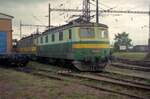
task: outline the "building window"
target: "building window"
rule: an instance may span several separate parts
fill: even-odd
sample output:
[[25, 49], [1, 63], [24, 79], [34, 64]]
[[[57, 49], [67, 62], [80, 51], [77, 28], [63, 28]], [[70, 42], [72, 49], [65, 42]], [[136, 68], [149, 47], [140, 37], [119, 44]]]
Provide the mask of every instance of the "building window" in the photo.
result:
[[45, 42], [48, 43], [48, 36], [45, 37]]
[[43, 37], [40, 38], [40, 43], [43, 43]]
[[56, 35], [52, 34], [52, 42], [56, 41], [55, 40], [55, 36]]
[[59, 32], [59, 40], [62, 41], [63, 39], [63, 32]]
[[72, 31], [73, 30], [69, 29], [69, 39], [72, 39]]

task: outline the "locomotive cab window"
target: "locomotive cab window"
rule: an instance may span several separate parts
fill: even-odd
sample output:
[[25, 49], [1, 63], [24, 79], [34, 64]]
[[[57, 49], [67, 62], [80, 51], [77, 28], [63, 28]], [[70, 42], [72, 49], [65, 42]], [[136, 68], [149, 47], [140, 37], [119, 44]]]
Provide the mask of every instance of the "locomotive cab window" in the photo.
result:
[[72, 31], [73, 30], [69, 29], [69, 39], [72, 39]]
[[105, 31], [102, 31], [101, 33], [101, 37], [104, 38], [105, 38]]
[[80, 35], [79, 33], [80, 38], [94, 38], [95, 37], [94, 28], [80, 28]]
[[100, 32], [101, 38], [108, 38], [108, 32], [105, 30], [104, 30]]

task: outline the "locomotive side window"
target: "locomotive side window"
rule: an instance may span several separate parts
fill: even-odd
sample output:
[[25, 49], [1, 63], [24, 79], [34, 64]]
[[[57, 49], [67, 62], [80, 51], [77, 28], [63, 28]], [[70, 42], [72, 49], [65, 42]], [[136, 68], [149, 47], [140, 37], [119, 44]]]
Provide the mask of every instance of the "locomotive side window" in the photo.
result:
[[73, 30], [69, 29], [69, 39], [72, 39], [72, 31]]
[[48, 43], [48, 36], [45, 37], [45, 42]]
[[40, 38], [40, 43], [43, 43], [43, 37]]
[[59, 40], [62, 41], [63, 39], [63, 32], [59, 32]]
[[56, 35], [52, 34], [52, 42], [56, 41], [55, 40], [55, 36]]
[[37, 45], [39, 42], [38, 37], [37, 39]]
[[94, 38], [95, 37], [94, 28], [81, 28], [80, 31], [80, 38]]

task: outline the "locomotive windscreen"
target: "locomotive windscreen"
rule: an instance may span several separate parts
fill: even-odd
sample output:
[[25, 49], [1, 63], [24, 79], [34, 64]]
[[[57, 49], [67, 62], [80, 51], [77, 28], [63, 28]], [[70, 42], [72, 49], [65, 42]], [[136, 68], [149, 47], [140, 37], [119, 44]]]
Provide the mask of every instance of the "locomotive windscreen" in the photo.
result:
[[94, 38], [95, 36], [94, 28], [80, 28], [80, 38]]

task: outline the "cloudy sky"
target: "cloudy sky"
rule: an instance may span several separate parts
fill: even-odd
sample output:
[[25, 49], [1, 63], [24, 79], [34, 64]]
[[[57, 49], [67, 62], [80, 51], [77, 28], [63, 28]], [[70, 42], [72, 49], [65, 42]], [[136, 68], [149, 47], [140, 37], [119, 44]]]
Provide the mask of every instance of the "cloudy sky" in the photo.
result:
[[[13, 38], [19, 38], [19, 23], [21, 19], [24, 24], [32, 24], [47, 25], [48, 23], [48, 18], [46, 17], [48, 14], [48, 3], [51, 3], [51, 8], [70, 8], [81, 9], [83, 0], [0, 0], [0, 12], [5, 13], [11, 15], [15, 17], [13, 20], [13, 30], [14, 30], [13, 34]], [[138, 44], [142, 45], [143, 44], [147, 44], [148, 40], [148, 25], [149, 19], [148, 15], [125, 14], [113, 15], [115, 14], [107, 14], [103, 13], [100, 17], [100, 22], [108, 25], [109, 27], [109, 31], [110, 35], [111, 43], [113, 42], [114, 36], [116, 33], [127, 32], [132, 40], [134, 45]], [[142, 11], [148, 11], [150, 3], [150, 0], [99, 0], [100, 4], [101, 2], [100, 8], [103, 9], [108, 9], [113, 8], [113, 10], [128, 10], [135, 11], [133, 10]], [[56, 25], [57, 26], [66, 23], [71, 15], [77, 14], [78, 15], [82, 13], [71, 13], [57, 12], [53, 12], [52, 15], [52, 25]], [[23, 30], [23, 35], [28, 35], [35, 31], [35, 28], [31, 27], [30, 28], [24, 27]], [[95, 9], [94, 2], [96, 0], [91, 0], [91, 9]], [[95, 22], [95, 19], [91, 20]], [[43, 30], [42, 28], [41, 31]]]

